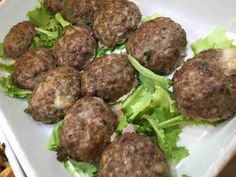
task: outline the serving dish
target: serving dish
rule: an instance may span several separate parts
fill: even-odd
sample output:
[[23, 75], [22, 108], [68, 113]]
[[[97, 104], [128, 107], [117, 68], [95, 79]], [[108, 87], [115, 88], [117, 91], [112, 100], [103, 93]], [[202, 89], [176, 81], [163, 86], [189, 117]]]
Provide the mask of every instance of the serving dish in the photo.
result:
[[[52, 130], [52, 126], [39, 123], [32, 120], [30, 116], [23, 112], [24, 108], [28, 105], [23, 101], [7, 97], [1, 89], [0, 94], [0, 126], [5, 133], [9, 142], [13, 149], [27, 176], [33, 177], [42, 176], [47, 177], [55, 176], [59, 177], [68, 176], [67, 172], [63, 167], [56, 159], [56, 153], [47, 150], [46, 145]], [[178, 176], [185, 174], [194, 177], [214, 177], [229, 160], [236, 150], [236, 119], [231, 119], [217, 127], [205, 126], [196, 126], [186, 127], [181, 135], [181, 139], [179, 143], [184, 146], [189, 150], [190, 154], [187, 158], [181, 161], [176, 167]], [[133, 0], [140, 8], [144, 16], [151, 15], [158, 12], [163, 16], [167, 16], [172, 18], [181, 24], [187, 33], [189, 44], [201, 37], [210, 33], [215, 27], [220, 25], [226, 29], [231, 37], [236, 39], [236, 30], [233, 28], [236, 24], [235, 17], [236, 13], [233, 8], [236, 4], [233, 0], [224, 1], [226, 2], [209, 0], [203, 2], [183, 0], [185, 1], [162, 0], [158, 1], [152, 0], [147, 1], [143, 0]], [[0, 5], [0, 24], [1, 28], [0, 41], [2, 41], [4, 37], [9, 30], [11, 26], [26, 18], [25, 14], [37, 4], [36, 0], [30, 0], [22, 2], [18, 0], [7, 0]], [[228, 9], [222, 15], [222, 6]], [[188, 56], [192, 55], [190, 48], [188, 48]], [[214, 9], [214, 14], [210, 9]]]

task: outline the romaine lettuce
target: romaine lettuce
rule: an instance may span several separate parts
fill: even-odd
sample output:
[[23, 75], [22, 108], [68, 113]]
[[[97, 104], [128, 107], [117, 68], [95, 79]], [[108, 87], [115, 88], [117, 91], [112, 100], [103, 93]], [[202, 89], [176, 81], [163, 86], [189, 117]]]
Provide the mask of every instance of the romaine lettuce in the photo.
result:
[[[64, 166], [67, 170], [69, 173], [71, 177], [96, 177], [97, 168], [95, 165], [84, 162], [78, 161], [73, 160], [68, 157], [66, 157], [64, 161]], [[62, 121], [57, 122], [54, 126], [52, 133], [48, 142], [47, 147], [49, 150], [56, 151], [59, 149], [60, 143], [60, 137], [59, 139], [60, 130], [62, 126], [64, 120], [60, 120]]]
[[97, 167], [94, 165], [84, 162], [76, 161], [69, 158], [66, 158], [65, 162], [64, 160], [64, 167], [66, 168], [69, 173], [71, 177], [96, 177]]
[[153, 20], [160, 17], [160, 14], [158, 13], [156, 13], [150, 16], [145, 17], [142, 21], [142, 23], [144, 23], [148, 21]]
[[61, 126], [62, 128], [63, 120], [62, 120], [58, 122], [54, 125], [54, 127], [52, 133], [48, 142], [47, 147], [48, 149], [53, 151], [57, 151], [60, 145], [60, 141], [59, 137]]
[[123, 49], [124, 50], [126, 46], [124, 42], [124, 44], [117, 45], [113, 47], [107, 48], [108, 49], [100, 47], [98, 45], [96, 53], [96, 58], [99, 58], [105, 56], [105, 55], [113, 53], [115, 51], [121, 53], [123, 53]]
[[32, 91], [23, 89], [22, 89], [16, 86], [15, 85], [12, 81], [12, 77], [10, 76], [6, 77], [0, 77], [0, 86], [5, 89], [6, 93], [9, 97], [19, 98], [21, 99], [25, 99], [25, 98], [27, 99], [30, 95], [31, 97]]
[[150, 86], [150, 88], [154, 88], [155, 85], [159, 86], [166, 90], [168, 90], [170, 88], [171, 84], [171, 80], [162, 76], [160, 76], [154, 73], [150, 70], [142, 66], [135, 58], [130, 55], [128, 57], [130, 62], [133, 66], [139, 73], [139, 79], [140, 81], [148, 86]]
[[179, 125], [183, 124], [188, 123], [188, 119], [181, 115], [177, 108], [176, 103], [171, 97], [171, 93], [168, 89], [170, 88], [171, 84], [170, 80], [162, 76], [157, 75], [151, 71], [139, 64], [137, 60], [131, 56], [128, 57], [131, 63], [138, 72], [141, 84], [128, 98], [122, 105], [122, 110], [124, 111], [125, 115], [121, 121], [117, 129], [118, 133], [122, 133], [122, 130], [130, 123], [134, 125], [138, 133], [145, 133], [154, 138], [154, 139], [158, 144], [165, 154], [166, 158], [169, 163], [176, 163], [180, 160], [188, 155], [188, 152], [186, 148], [177, 146], [176, 144], [179, 139], [179, 135], [182, 130]]
[[33, 41], [32, 47], [35, 48], [43, 47], [52, 48], [59, 38], [63, 33], [65, 28], [71, 25], [69, 22], [64, 19], [63, 18], [60, 13], [58, 13], [54, 15], [47, 10], [48, 9], [41, 4], [33, 10], [28, 13], [29, 20], [33, 23], [37, 25], [36, 32], [37, 30], [37, 32], [34, 38], [34, 43]]
[[0, 57], [4, 57], [4, 52], [3, 43], [0, 43]]
[[[12, 74], [14, 71], [14, 62], [10, 61], [10, 60], [10, 59], [2, 59], [1, 57], [0, 68], [1, 75], [0, 80], [0, 86], [5, 89], [6, 93], [9, 97], [13, 97], [23, 99], [28, 98], [32, 93], [32, 91], [24, 89], [22, 89], [18, 87], [13, 83], [12, 78]], [[9, 60], [9, 61], [5, 61], [8, 60]]]
[[206, 37], [202, 39], [200, 39], [194, 42], [191, 46], [192, 49], [195, 55], [201, 52], [201, 51], [213, 48], [231, 48], [236, 47], [233, 44], [233, 40], [229, 39], [226, 35], [225, 30], [222, 28], [216, 28], [211, 34]]
[[44, 6], [40, 3], [34, 10], [28, 12], [27, 15], [28, 16], [30, 21], [33, 23], [38, 26], [43, 26], [47, 24], [48, 24], [49, 21], [54, 18], [54, 15]]

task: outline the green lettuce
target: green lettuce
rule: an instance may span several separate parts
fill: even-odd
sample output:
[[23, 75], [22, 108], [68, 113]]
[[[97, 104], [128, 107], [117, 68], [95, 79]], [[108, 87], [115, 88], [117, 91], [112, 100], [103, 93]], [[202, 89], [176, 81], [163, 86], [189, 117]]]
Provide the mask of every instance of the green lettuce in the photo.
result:
[[5, 89], [6, 95], [8, 95], [10, 97], [18, 98], [23, 99], [28, 98], [32, 93], [32, 91], [24, 89], [22, 89], [18, 87], [13, 83], [12, 78], [12, 74], [14, 71], [14, 62], [13, 62], [9, 59], [5, 59], [1, 58], [0, 67], [0, 71], [2, 75], [0, 78], [0, 86]]
[[[78, 161], [73, 160], [68, 157], [66, 157], [64, 161], [64, 166], [69, 173], [71, 177], [96, 177], [97, 168], [95, 165], [84, 162]], [[59, 149], [60, 143], [60, 137], [59, 139], [60, 130], [62, 126], [64, 120], [60, 120], [62, 121], [57, 122], [54, 126], [52, 133], [48, 142], [47, 147], [49, 150], [56, 151]]]
[[151, 71], [141, 66], [137, 60], [131, 56], [128, 57], [131, 63], [138, 72], [138, 76], [141, 83], [137, 89], [127, 99], [122, 105], [122, 109], [125, 114], [119, 124], [117, 131], [118, 133], [122, 133], [123, 129], [129, 124], [133, 124], [135, 126], [137, 133], [143, 133], [147, 134], [153, 138], [157, 143], [165, 154], [166, 160], [170, 163], [176, 163], [188, 155], [188, 151], [185, 147], [177, 146], [176, 144], [179, 139], [179, 135], [182, 130], [180, 125], [188, 123], [189, 119], [181, 115], [177, 108], [176, 103], [172, 98], [171, 92], [168, 89], [170, 88], [171, 84], [170, 80], [162, 76], [157, 75]]
[[191, 46], [192, 49], [195, 55], [201, 52], [201, 51], [213, 48], [231, 48], [236, 47], [233, 44], [233, 40], [229, 39], [226, 35], [225, 30], [222, 28], [216, 28], [211, 34], [206, 37], [202, 39], [200, 39], [194, 42]]
[[64, 167], [66, 168], [69, 173], [71, 177], [96, 177], [97, 169], [97, 167], [96, 166], [85, 162], [81, 162], [73, 160], [69, 158], [66, 158], [65, 162], [64, 160]]
[[36, 31], [37, 31], [33, 41], [32, 48], [36, 48], [43, 47], [52, 48], [58, 40], [62, 35], [64, 31], [65, 28], [71, 25], [69, 22], [64, 19], [63, 18], [60, 13], [58, 13], [54, 15], [49, 12], [46, 7], [45, 7], [41, 4], [33, 10], [28, 13], [29, 20], [33, 23], [37, 25]]
[[66, 21], [62, 16], [60, 13], [56, 13], [55, 18], [61, 25], [63, 28], [67, 27], [71, 25], [70, 22]]
[[0, 63], [0, 71], [10, 73], [8, 74], [12, 74], [14, 71], [14, 65], [8, 64]]
[[142, 66], [135, 58], [130, 55], [129, 54], [128, 58], [130, 62], [133, 66], [139, 73], [139, 79], [140, 81], [148, 86], [150, 86], [150, 88], [154, 88], [155, 85], [159, 86], [166, 90], [168, 90], [170, 88], [171, 84], [171, 80], [162, 76], [156, 75], [155, 73], [148, 69]]
[[30, 95], [31, 97], [32, 91], [23, 89], [20, 88], [15, 85], [12, 80], [12, 76], [11, 75], [7, 77], [0, 77], [0, 86], [5, 89], [6, 93], [9, 97], [19, 98], [20, 99], [24, 99], [26, 98], [27, 99]]
[[59, 137], [61, 126], [62, 128], [63, 120], [62, 120], [58, 122], [54, 125], [54, 127], [52, 133], [48, 142], [47, 147], [48, 149], [53, 151], [57, 151], [60, 145], [60, 141]]
[[34, 10], [28, 12], [27, 15], [30, 21], [36, 25], [39, 26], [43, 26], [47, 24], [48, 24], [49, 21], [54, 18], [54, 15], [44, 6], [40, 3]]
[[158, 13], [156, 13], [150, 16], [145, 17], [142, 21], [142, 23], [144, 23], [148, 21], [153, 20], [160, 17], [160, 14]]
[[4, 57], [4, 50], [3, 43], [0, 43], [0, 57]]
[[99, 58], [105, 56], [105, 55], [113, 53], [114, 51], [118, 51], [119, 53], [123, 53], [123, 51], [126, 47], [125, 43], [123, 44], [117, 45], [113, 47], [108, 48], [106, 49], [107, 48], [102, 48], [98, 46], [97, 49], [96, 54], [96, 58]]

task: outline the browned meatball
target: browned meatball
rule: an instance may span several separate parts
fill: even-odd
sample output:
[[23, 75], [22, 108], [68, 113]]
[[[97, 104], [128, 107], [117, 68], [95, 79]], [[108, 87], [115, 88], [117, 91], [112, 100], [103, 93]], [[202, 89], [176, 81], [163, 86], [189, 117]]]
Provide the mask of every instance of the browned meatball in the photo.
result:
[[121, 97], [129, 92], [134, 86], [136, 80], [135, 73], [133, 68], [129, 62], [126, 55], [112, 54], [94, 60], [86, 67], [81, 77], [81, 90], [83, 95], [96, 96], [104, 99], [105, 101], [110, 102], [115, 101]]
[[89, 24], [93, 23], [94, 18], [94, 14], [95, 12], [100, 6], [103, 2], [105, 0], [64, 0], [63, 3], [62, 13], [65, 19], [66, 19], [73, 24]]
[[58, 65], [65, 66], [70, 66], [80, 70], [81, 69], [86, 65], [89, 60], [94, 58], [96, 50], [96, 42], [92, 35], [92, 34], [88, 27], [84, 26], [74, 26], [66, 29], [64, 35], [62, 36], [54, 47], [53, 52], [54, 55], [57, 60]]
[[167, 167], [165, 163], [163, 154], [156, 144], [149, 137], [145, 135], [140, 135], [127, 133], [120, 136], [103, 151], [101, 159], [99, 165], [98, 177], [168, 177]]
[[117, 124], [117, 120], [115, 115], [108, 106], [102, 99], [94, 97], [84, 97], [76, 102], [71, 109], [67, 113], [60, 132], [60, 141], [61, 145], [60, 150], [58, 154], [61, 161], [67, 155], [74, 159], [79, 160], [90, 162], [98, 162], [101, 154], [104, 149], [110, 141], [111, 136], [115, 130]]
[[55, 122], [59, 119], [63, 118], [68, 109], [71, 107], [80, 96], [80, 79], [79, 72], [73, 68], [69, 67], [58, 67], [49, 71], [46, 76], [44, 81], [41, 82], [34, 90], [30, 102], [29, 107], [29, 111], [32, 116], [35, 120], [40, 121], [46, 123], [51, 123]]
[[181, 27], [181, 26], [169, 18], [164, 17], [160, 17], [150, 21], [148, 21], [142, 24], [137, 31], [132, 34], [128, 40], [126, 47], [128, 53], [137, 59], [141, 64], [150, 69], [154, 72], [158, 74], [169, 74], [175, 70], [182, 62], [185, 55], [186, 46], [187, 44], [185, 31]]
[[14, 66], [13, 81], [16, 85], [22, 88], [33, 90], [38, 83], [42, 81], [47, 71], [55, 67], [55, 62], [54, 58], [51, 54], [48, 49], [44, 48], [39, 48], [37, 49], [32, 49], [27, 52], [20, 57], [16, 62]]
[[124, 43], [130, 34], [131, 33], [135, 30], [136, 30], [141, 20], [141, 13], [138, 7], [132, 2], [125, 0], [118, 0], [116, 1], [108, 1], [101, 10], [97, 11], [95, 15], [95, 19], [94, 21], [93, 28], [95, 36], [99, 41], [101, 46], [106, 47], [110, 47], [115, 46], [115, 45]]
[[51, 11], [54, 12], [58, 12], [62, 9], [63, 5], [63, 0], [43, 0], [43, 4]]
[[35, 26], [35, 25], [30, 22], [26, 21], [22, 22], [21, 22], [12, 27], [9, 32], [6, 36], [3, 43], [4, 47], [4, 54], [9, 57], [13, 58], [17, 58], [18, 57], [27, 51], [30, 47], [33, 41], [33, 39], [36, 33]]
[[[234, 79], [236, 66], [235, 63], [235, 59], [231, 60], [236, 57], [236, 49], [211, 49], [206, 51], [202, 52], [193, 58], [188, 60], [181, 69], [176, 72], [173, 79], [173, 88], [175, 97], [179, 108], [182, 114], [188, 117], [199, 119], [213, 120], [220, 119], [224, 119], [229, 117], [235, 112], [236, 108], [236, 83]], [[231, 58], [228, 51], [234, 51], [235, 56]]]

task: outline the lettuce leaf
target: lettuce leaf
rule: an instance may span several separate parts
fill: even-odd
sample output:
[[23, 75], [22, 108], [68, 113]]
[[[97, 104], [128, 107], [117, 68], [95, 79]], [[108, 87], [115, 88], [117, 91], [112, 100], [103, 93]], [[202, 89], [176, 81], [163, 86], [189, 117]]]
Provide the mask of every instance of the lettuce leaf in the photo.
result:
[[148, 21], [153, 20], [160, 17], [160, 14], [158, 13], [156, 13], [150, 16], [145, 17], [142, 21], [142, 23], [144, 23]]
[[6, 95], [9, 95], [7, 96], [21, 99], [27, 99], [32, 93], [32, 91], [24, 89], [22, 89], [18, 87], [13, 83], [12, 78], [12, 74], [14, 71], [14, 62], [11, 62], [13, 61], [9, 59], [5, 59], [1, 58], [0, 65], [0, 71], [2, 75], [0, 78], [0, 86], [5, 89]]
[[57, 151], [60, 145], [60, 141], [59, 137], [61, 126], [62, 128], [63, 120], [62, 120], [58, 122], [54, 125], [54, 127], [52, 133], [48, 142], [47, 147], [48, 149], [53, 151]]
[[60, 13], [56, 13], [55, 18], [61, 25], [63, 28], [67, 27], [71, 25], [69, 22], [64, 19]]
[[113, 47], [107, 48], [109, 49], [99, 47], [99, 46], [97, 47], [96, 58], [99, 58], [105, 56], [105, 55], [113, 53], [115, 51], [121, 53], [123, 53], [123, 51], [126, 47], [125, 43], [123, 44], [117, 45]]
[[36, 48], [43, 47], [52, 48], [58, 40], [60, 36], [62, 36], [65, 27], [69, 26], [70, 24], [69, 22], [65, 21], [59, 13], [57, 13], [54, 18], [49, 20], [48, 23], [45, 24], [36, 29], [37, 32], [34, 38], [34, 41], [32, 45], [32, 48]]
[[172, 98], [171, 92], [168, 90], [171, 85], [171, 81], [165, 77], [157, 75], [148, 69], [141, 66], [137, 60], [131, 56], [128, 57], [131, 63], [138, 72], [138, 77], [141, 83], [141, 84], [127, 99], [122, 105], [122, 109], [125, 114], [119, 124], [117, 131], [118, 133], [122, 133], [123, 129], [130, 123], [134, 125], [138, 133], [143, 133], [147, 134], [153, 138], [157, 143], [165, 154], [166, 159], [170, 164], [179, 162], [180, 160], [188, 155], [188, 151], [186, 148], [177, 146], [176, 144], [179, 139], [179, 135], [182, 130], [180, 126], [184, 124], [189, 123], [189, 119], [181, 115], [177, 108], [176, 103]]
[[192, 50], [193, 50], [194, 54], [195, 55], [201, 52], [201, 51], [213, 48], [231, 48], [236, 47], [236, 46], [233, 45], [233, 40], [229, 39], [226, 35], [225, 30], [222, 28], [216, 28], [211, 34], [206, 37], [202, 39], [200, 39], [194, 42], [191, 46]]
[[24, 99], [26, 98], [27, 99], [30, 95], [31, 97], [32, 91], [23, 89], [20, 88], [15, 85], [12, 80], [12, 76], [11, 75], [7, 77], [0, 77], [0, 86], [5, 89], [6, 93], [9, 97], [19, 98], [20, 99]]
[[130, 55], [129, 54], [128, 58], [130, 62], [137, 71], [138, 71], [139, 75], [139, 79], [140, 81], [148, 86], [150, 86], [150, 88], [154, 88], [155, 86], [159, 86], [166, 90], [168, 90], [170, 88], [171, 84], [171, 80], [162, 76], [160, 76], [156, 74], [150, 70], [142, 66], [135, 58]]
[[96, 177], [97, 167], [94, 165], [84, 162], [76, 161], [69, 158], [67, 158], [64, 162], [64, 166], [67, 170], [69, 173], [71, 177]]
[[[63, 163], [64, 163], [64, 166], [69, 173], [71, 177], [96, 177], [97, 167], [94, 165], [89, 163], [78, 161], [73, 160], [68, 157], [66, 157]], [[52, 133], [48, 142], [47, 147], [49, 150], [56, 151], [59, 149], [60, 143], [60, 137], [59, 139], [60, 130], [62, 126], [64, 120], [60, 120], [62, 121], [57, 122], [54, 126]]]
[[40, 3], [34, 10], [28, 12], [27, 15], [30, 21], [36, 25], [38, 26], [42, 26], [48, 24], [50, 20], [54, 18], [54, 15], [44, 6]]
[[4, 50], [3, 43], [0, 43], [0, 57], [4, 57]]
[[34, 39], [33, 43], [31, 47], [34, 48], [44, 47], [51, 48], [53, 47], [63, 33], [65, 28], [71, 25], [69, 22], [64, 19], [63, 18], [60, 13], [58, 13], [54, 15], [50, 12], [48, 11], [46, 7], [43, 6], [43, 4], [41, 4], [33, 10], [27, 13], [28, 16], [30, 21], [38, 26], [36, 29], [37, 32], [34, 38]]
[[7, 72], [7, 73], [12, 74], [14, 71], [14, 65], [8, 64], [0, 63], [0, 71]]

